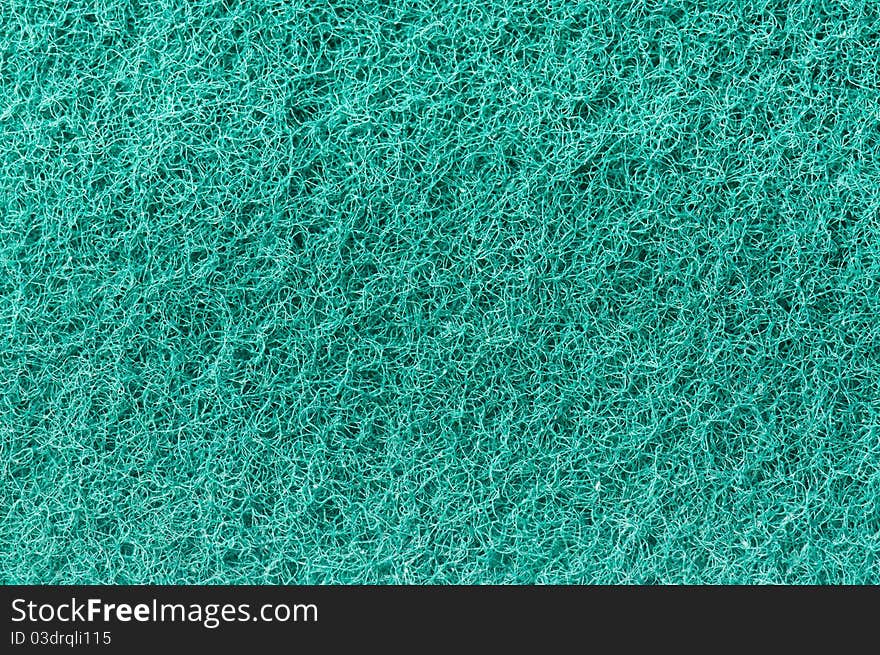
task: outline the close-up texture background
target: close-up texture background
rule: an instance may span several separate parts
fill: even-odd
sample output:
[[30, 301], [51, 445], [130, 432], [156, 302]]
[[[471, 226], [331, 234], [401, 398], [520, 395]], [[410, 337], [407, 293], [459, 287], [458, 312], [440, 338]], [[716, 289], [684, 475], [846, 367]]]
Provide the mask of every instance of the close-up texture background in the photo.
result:
[[869, 0], [436, 0], [2, 0], [0, 18], [0, 583], [861, 583], [880, 582], [880, 10]]

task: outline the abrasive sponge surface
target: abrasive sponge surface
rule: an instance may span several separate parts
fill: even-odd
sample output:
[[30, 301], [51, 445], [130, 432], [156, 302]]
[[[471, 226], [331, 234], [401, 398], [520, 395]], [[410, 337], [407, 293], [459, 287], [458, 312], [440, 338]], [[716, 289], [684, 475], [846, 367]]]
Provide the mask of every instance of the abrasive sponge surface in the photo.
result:
[[880, 581], [880, 18], [877, 3], [860, 0], [289, 0], [4, 0], [0, 10], [0, 583], [848, 583]]

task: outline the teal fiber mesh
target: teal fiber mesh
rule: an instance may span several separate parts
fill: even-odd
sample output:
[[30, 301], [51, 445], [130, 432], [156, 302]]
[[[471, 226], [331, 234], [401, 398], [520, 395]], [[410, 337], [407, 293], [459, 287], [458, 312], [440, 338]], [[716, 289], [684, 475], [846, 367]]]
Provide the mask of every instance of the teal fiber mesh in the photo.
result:
[[0, 581], [7, 583], [852, 583], [880, 582], [880, 12], [867, 0], [290, 0], [3, 0], [0, 14]]

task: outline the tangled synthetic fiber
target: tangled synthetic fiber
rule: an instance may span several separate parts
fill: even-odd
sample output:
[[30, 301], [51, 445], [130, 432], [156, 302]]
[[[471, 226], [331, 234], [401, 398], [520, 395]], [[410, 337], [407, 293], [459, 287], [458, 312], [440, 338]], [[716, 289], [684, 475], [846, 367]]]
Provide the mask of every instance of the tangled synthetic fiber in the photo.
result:
[[0, 5], [0, 577], [3, 583], [854, 583], [880, 580], [880, 13], [869, 0], [605, 0], [5, 0]]

